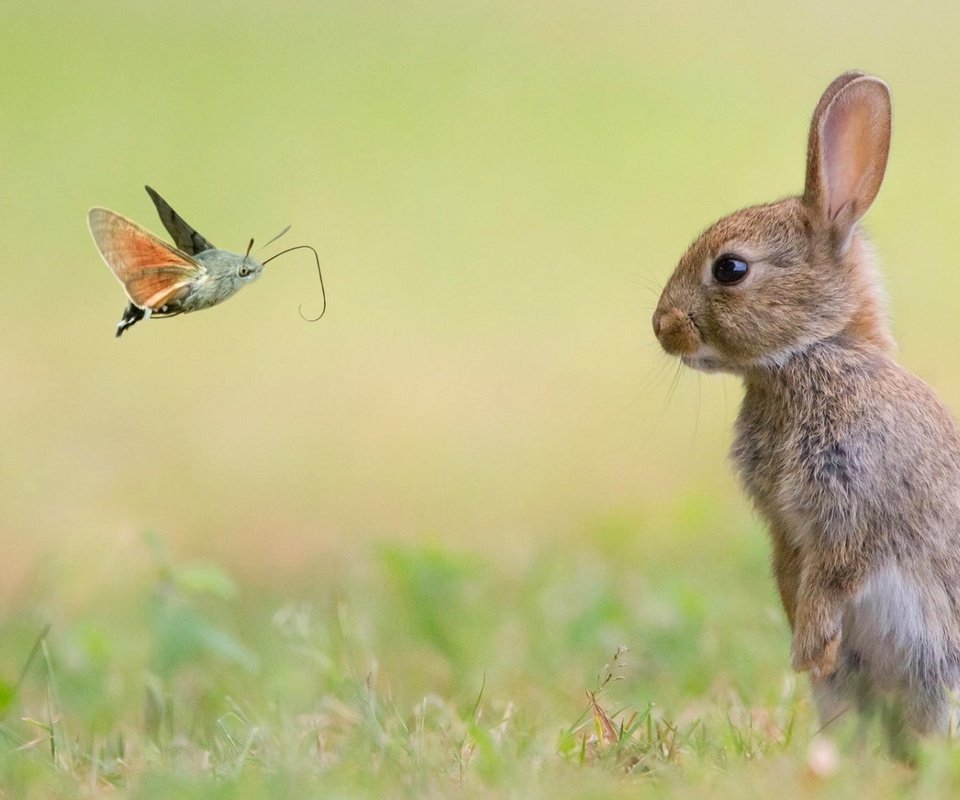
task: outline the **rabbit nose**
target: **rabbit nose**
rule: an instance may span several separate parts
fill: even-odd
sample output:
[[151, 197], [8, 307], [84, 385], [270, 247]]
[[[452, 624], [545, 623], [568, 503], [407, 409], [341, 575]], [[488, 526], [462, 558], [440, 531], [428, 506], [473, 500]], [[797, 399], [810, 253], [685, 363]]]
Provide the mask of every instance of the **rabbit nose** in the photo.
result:
[[653, 323], [655, 333], [663, 348], [666, 352], [674, 355], [691, 354], [699, 348], [701, 344], [700, 336], [690, 314], [684, 312], [676, 307], [662, 310], [658, 309], [654, 314]]

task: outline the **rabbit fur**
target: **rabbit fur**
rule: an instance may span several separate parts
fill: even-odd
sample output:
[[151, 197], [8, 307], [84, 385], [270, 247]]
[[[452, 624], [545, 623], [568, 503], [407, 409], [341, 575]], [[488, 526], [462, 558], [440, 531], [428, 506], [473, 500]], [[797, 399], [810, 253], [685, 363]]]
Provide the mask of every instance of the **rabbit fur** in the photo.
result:
[[804, 194], [738, 211], [713, 224], [689, 248], [666, 285], [652, 321], [662, 348], [693, 368], [738, 374], [746, 387], [731, 455], [748, 494], [770, 527], [775, 581], [792, 631], [791, 666], [809, 672], [824, 721], [852, 706], [863, 712], [893, 702], [902, 728], [922, 735], [949, 730], [952, 692], [960, 685], [960, 439], [952, 416], [924, 382], [897, 364], [872, 249], [858, 223], [877, 196], [886, 166], [891, 132], [891, 92], [881, 79], [859, 72], [847, 72], [828, 86], [815, 110], [809, 136]]

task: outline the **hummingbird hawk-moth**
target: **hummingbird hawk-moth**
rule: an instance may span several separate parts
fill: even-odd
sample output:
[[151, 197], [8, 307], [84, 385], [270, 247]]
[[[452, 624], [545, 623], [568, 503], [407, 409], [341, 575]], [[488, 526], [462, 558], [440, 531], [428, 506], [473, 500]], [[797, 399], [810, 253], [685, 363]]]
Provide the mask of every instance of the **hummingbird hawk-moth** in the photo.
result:
[[[319, 256], [310, 245], [302, 245], [284, 250], [261, 263], [250, 255], [253, 239], [243, 255], [217, 248], [188, 223], [149, 185], [146, 190], [155, 205], [161, 220], [176, 246], [171, 246], [131, 220], [106, 208], [94, 207], [88, 213], [89, 228], [102, 258], [123, 287], [129, 302], [117, 327], [117, 338], [138, 321], [152, 317], [168, 317], [211, 307], [229, 298], [245, 285], [258, 278], [269, 261], [293, 250], [306, 248], [314, 252], [320, 273]], [[325, 291], [323, 309], [313, 322], [322, 317], [326, 308]], [[323, 293], [322, 272], [320, 278]]]

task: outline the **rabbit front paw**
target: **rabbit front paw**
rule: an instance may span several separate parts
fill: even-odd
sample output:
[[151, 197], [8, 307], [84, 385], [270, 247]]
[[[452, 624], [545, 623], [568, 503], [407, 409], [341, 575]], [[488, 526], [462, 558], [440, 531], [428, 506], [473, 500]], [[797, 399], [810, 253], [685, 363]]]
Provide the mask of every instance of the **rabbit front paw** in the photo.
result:
[[824, 635], [820, 632], [812, 630], [806, 631], [798, 629], [795, 634], [791, 651], [791, 664], [794, 670], [799, 672], [810, 671], [815, 678], [827, 678], [836, 671], [838, 654], [841, 641], [841, 635], [839, 629], [829, 635]]

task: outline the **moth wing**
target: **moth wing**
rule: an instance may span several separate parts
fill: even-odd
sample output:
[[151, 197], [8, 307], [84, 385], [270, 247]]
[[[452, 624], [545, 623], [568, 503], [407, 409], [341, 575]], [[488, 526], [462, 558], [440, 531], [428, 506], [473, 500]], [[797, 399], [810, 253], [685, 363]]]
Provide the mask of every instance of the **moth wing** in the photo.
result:
[[92, 208], [88, 215], [89, 228], [104, 261], [123, 286], [130, 300], [139, 307], [162, 313], [160, 309], [182, 298], [188, 291], [191, 284], [205, 274], [205, 269], [191, 257], [170, 246], [129, 219], [104, 208]]
[[162, 222], [178, 248], [189, 255], [194, 255], [207, 250], [214, 249], [214, 245], [191, 226], [150, 186], [145, 186], [146, 191], [153, 201]]

